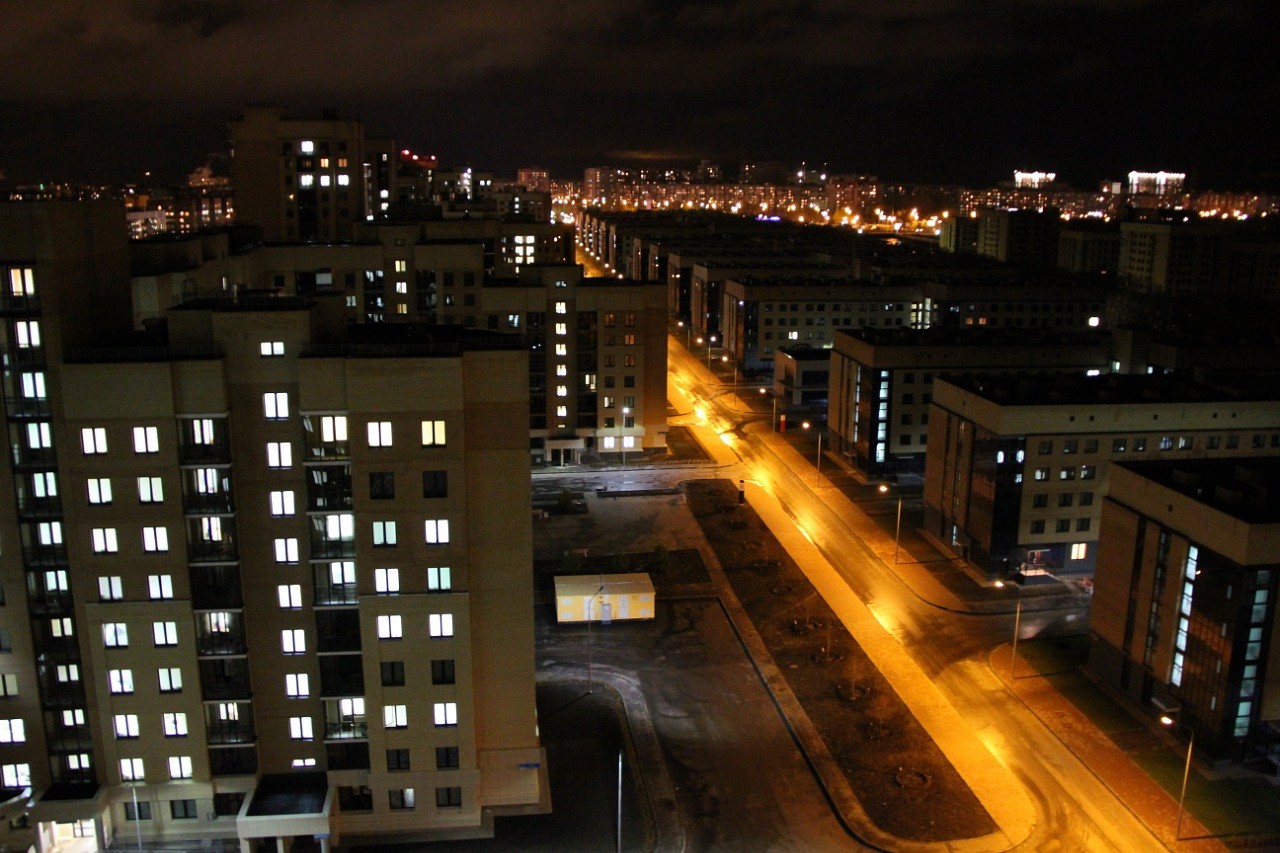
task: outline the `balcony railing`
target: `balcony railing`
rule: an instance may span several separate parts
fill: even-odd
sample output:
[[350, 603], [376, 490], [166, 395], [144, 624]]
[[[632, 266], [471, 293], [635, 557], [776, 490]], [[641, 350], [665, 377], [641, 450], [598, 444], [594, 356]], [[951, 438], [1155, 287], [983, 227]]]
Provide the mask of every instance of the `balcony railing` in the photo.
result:
[[369, 746], [367, 742], [340, 742], [326, 744], [328, 770], [355, 770], [370, 769]]
[[59, 496], [45, 497], [36, 497], [24, 494], [18, 497], [18, 513], [24, 519], [43, 519], [60, 517], [64, 510]]
[[188, 561], [192, 563], [229, 563], [239, 561], [238, 549], [234, 539], [227, 537], [219, 541], [193, 540], [188, 543]]
[[329, 539], [321, 535], [317, 535], [313, 530], [311, 541], [311, 556], [312, 560], [353, 558], [356, 552], [354, 540]]
[[38, 566], [66, 566], [68, 558], [66, 544], [50, 544], [28, 543], [23, 546], [24, 563], [29, 567]]
[[215, 493], [189, 493], [184, 495], [183, 504], [185, 513], [190, 515], [223, 514], [235, 512], [234, 502], [232, 492], [217, 492]]
[[237, 566], [218, 565], [216, 566], [196, 566], [191, 568], [190, 573], [192, 608], [196, 610], [235, 610], [243, 608], [243, 595]]
[[224, 746], [209, 748], [210, 767], [211, 775], [216, 776], [228, 776], [251, 775], [256, 774], [258, 766], [256, 750], [250, 746]]
[[198, 633], [196, 639], [198, 656], [239, 656], [247, 653], [247, 642], [241, 633], [228, 631], [224, 632]]
[[222, 442], [210, 444], [184, 443], [179, 446], [179, 462], [183, 465], [226, 465], [231, 463], [231, 453], [229, 443]]
[[368, 739], [368, 724], [366, 720], [341, 720], [332, 722], [326, 721], [325, 726], [325, 740], [360, 739]]

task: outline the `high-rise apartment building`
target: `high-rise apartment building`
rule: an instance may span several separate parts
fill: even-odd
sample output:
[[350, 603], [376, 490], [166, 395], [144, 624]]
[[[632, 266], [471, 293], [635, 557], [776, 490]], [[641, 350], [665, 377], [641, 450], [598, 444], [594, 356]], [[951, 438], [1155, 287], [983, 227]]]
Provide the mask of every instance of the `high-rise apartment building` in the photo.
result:
[[[366, 209], [370, 201], [366, 190], [368, 178], [383, 180], [371, 170], [366, 178], [363, 127], [359, 121], [340, 118], [328, 111], [319, 119], [287, 118], [280, 107], [249, 106], [240, 119], [230, 122], [233, 153], [232, 169], [237, 223], [260, 226], [265, 242], [324, 242], [350, 239], [352, 225], [374, 212]], [[375, 146], [382, 166], [381, 154], [388, 154], [388, 145]]]
[[545, 808], [547, 798], [534, 701], [529, 481], [511, 474], [527, 465], [528, 355], [519, 337], [411, 324], [347, 326], [338, 296], [193, 299], [175, 308], [143, 339], [130, 336], [123, 217], [110, 205], [41, 204], [0, 206], [5, 425], [14, 451], [0, 471], [0, 688], [0, 767], [12, 817], [29, 820], [40, 848], [67, 834], [166, 840], [283, 837], [398, 839], [487, 832], [494, 815]]

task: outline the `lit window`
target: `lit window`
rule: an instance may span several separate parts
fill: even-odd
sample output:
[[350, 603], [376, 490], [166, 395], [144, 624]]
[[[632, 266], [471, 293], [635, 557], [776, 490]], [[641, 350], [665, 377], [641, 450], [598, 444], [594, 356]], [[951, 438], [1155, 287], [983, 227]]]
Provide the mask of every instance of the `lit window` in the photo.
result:
[[174, 646], [178, 644], [176, 622], [170, 621], [158, 621], [153, 623], [153, 633], [154, 645], [157, 647]]
[[172, 712], [170, 713], [164, 713], [162, 718], [163, 730], [166, 737], [184, 737], [188, 735], [187, 714], [180, 712]]
[[445, 420], [425, 420], [421, 422], [422, 442], [422, 446], [442, 446], [446, 444]]
[[140, 503], [159, 503], [163, 502], [163, 492], [162, 477], [137, 477], [137, 484]]
[[447, 726], [457, 726], [457, 705], [453, 702], [440, 702], [434, 704], [433, 709], [434, 725], [438, 727]]
[[134, 689], [131, 669], [113, 669], [109, 671], [109, 688], [111, 693], [116, 694], [132, 694]]
[[402, 617], [399, 615], [379, 615], [377, 618], [377, 629], [379, 639], [398, 639], [402, 638]]
[[25, 724], [23, 720], [19, 718], [13, 719], [0, 719], [0, 744], [19, 743], [25, 742]]
[[331, 184], [331, 177], [326, 174], [320, 176], [320, 185], [323, 187], [329, 187]]
[[313, 725], [311, 716], [303, 717], [290, 717], [289, 722], [291, 739], [309, 741], [313, 739]]
[[375, 591], [380, 594], [397, 594], [400, 590], [400, 574], [398, 568], [380, 568], [375, 570]]
[[31, 321], [19, 321], [15, 323], [16, 343], [18, 348], [26, 349], [40, 346], [41, 342], [39, 322], [33, 320]]
[[50, 628], [53, 637], [70, 637], [74, 635], [74, 624], [71, 617], [57, 617], [50, 620]]
[[282, 650], [285, 655], [305, 654], [306, 650], [305, 629], [285, 629], [281, 631], [282, 641]]
[[150, 575], [148, 579], [149, 597], [153, 600], [172, 599], [174, 596], [172, 580], [172, 575]]
[[70, 683], [79, 681], [79, 668], [77, 664], [61, 664], [56, 667], [55, 674], [56, 678], [59, 683]]
[[400, 705], [390, 705], [384, 706], [384, 718], [385, 728], [390, 729], [407, 727], [407, 706], [402, 704]]
[[193, 771], [192, 759], [188, 756], [172, 756], [168, 758], [168, 763], [170, 778], [175, 780], [182, 779], [188, 779], [192, 777]]
[[109, 478], [92, 478], [87, 481], [88, 500], [90, 504], [100, 505], [101, 504], [108, 504], [112, 502], [112, 495], [111, 482]]
[[105, 454], [107, 451], [107, 441], [105, 428], [85, 428], [81, 429], [82, 447], [83, 451], [86, 455], [99, 454]]
[[350, 177], [347, 173], [342, 173], [337, 175], [337, 186], [348, 186], [350, 183]]
[[305, 698], [309, 697], [309, 675], [305, 673], [298, 673], [294, 674], [286, 674], [285, 678], [286, 684], [286, 696], [290, 698]]
[[314, 143], [312, 140], [299, 140], [299, 151], [303, 154], [313, 154], [315, 150]]
[[284, 343], [281, 341], [265, 341], [260, 343], [260, 355], [263, 357], [283, 357], [285, 353], [284, 348]]
[[297, 584], [283, 584], [277, 586], [279, 606], [283, 609], [300, 609], [302, 605], [301, 585]]
[[127, 624], [118, 622], [104, 623], [102, 627], [104, 639], [104, 645], [109, 648], [126, 648], [129, 643], [128, 639]]
[[427, 567], [427, 586], [429, 591], [446, 591], [451, 589], [451, 570], [447, 565], [442, 567]]
[[556, 393], [557, 397], [564, 398], [568, 396], [568, 390], [566, 385], [557, 385], [556, 389]]
[[144, 527], [142, 531], [144, 551], [151, 552], [164, 552], [168, 551], [169, 545], [166, 527]]
[[278, 538], [274, 540], [274, 547], [275, 559], [277, 563], [297, 563], [299, 559], [298, 538]]
[[568, 413], [568, 407], [564, 405], [558, 405], [556, 411], [558, 417], [567, 417]]
[[292, 467], [292, 451], [290, 442], [270, 442], [266, 444], [267, 458], [267, 467], [275, 469], [286, 469]]
[[134, 452], [138, 454], [149, 454], [158, 452], [158, 427], [135, 427], [133, 430]]
[[450, 637], [454, 636], [454, 625], [453, 614], [447, 613], [431, 613], [428, 619], [429, 635], [434, 638]]
[[287, 392], [268, 392], [263, 394], [264, 414], [268, 420], [279, 420], [288, 418], [289, 409]]
[[94, 553], [116, 553], [118, 550], [117, 533], [115, 528], [96, 528], [91, 531], [92, 548]]
[[414, 809], [416, 804], [415, 788], [389, 789], [389, 806], [391, 810], [410, 810]]
[[99, 586], [100, 599], [104, 601], [123, 600], [122, 578], [119, 576], [102, 576], [98, 578]]
[[52, 440], [51, 425], [46, 422], [27, 423], [27, 443], [29, 448], [35, 450], [50, 448], [53, 446]]
[[368, 443], [370, 447], [389, 447], [393, 445], [392, 436], [392, 426], [390, 421], [372, 421], [367, 424], [367, 429]]
[[37, 533], [39, 544], [43, 546], [54, 546], [63, 544], [62, 524], [58, 521], [53, 521], [49, 522], [40, 522], [37, 527]]
[[1086, 558], [1087, 552], [1087, 543], [1074, 543], [1071, 547], [1071, 560], [1082, 560]]
[[139, 758], [121, 758], [120, 763], [121, 778], [125, 781], [142, 781], [145, 777], [145, 772], [143, 759]]
[[275, 517], [288, 516], [293, 516], [295, 513], [295, 493], [290, 490], [288, 491], [271, 491], [269, 494], [270, 514]]
[[563, 336], [567, 335], [567, 323], [555, 323], [555, 334], [558, 336]]
[[373, 537], [373, 545], [377, 547], [395, 546], [397, 542], [396, 531], [396, 522], [392, 521], [376, 521], [372, 523]]
[[432, 519], [425, 522], [425, 540], [426, 544], [445, 544], [449, 542], [449, 521], [446, 519]]
[[45, 376], [43, 372], [25, 372], [21, 374], [21, 392], [23, 397], [31, 399], [46, 399], [46, 387]]
[[183, 683], [180, 669], [176, 667], [171, 667], [167, 668], [159, 668], [158, 673], [159, 689], [161, 693], [172, 693], [181, 692]]
[[338, 416], [324, 416], [320, 418], [321, 428], [321, 440], [326, 443], [343, 442], [347, 440], [347, 416], [336, 415]]
[[563, 315], [567, 314], [567, 303], [559, 301], [554, 303], [554, 309], [556, 314]]
[[114, 716], [114, 728], [116, 739], [127, 739], [139, 737], [139, 727], [138, 716], [135, 714], [119, 714]]

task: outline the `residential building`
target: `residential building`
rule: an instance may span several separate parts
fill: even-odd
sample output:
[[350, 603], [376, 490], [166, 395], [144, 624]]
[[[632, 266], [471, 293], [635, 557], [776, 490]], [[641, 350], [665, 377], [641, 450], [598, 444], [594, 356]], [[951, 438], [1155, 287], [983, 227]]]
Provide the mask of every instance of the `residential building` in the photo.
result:
[[368, 202], [363, 128], [359, 120], [341, 119], [330, 110], [318, 119], [287, 118], [280, 107], [249, 106], [240, 119], [230, 122], [233, 152], [232, 171], [237, 223], [260, 227], [265, 242], [325, 242], [351, 239], [353, 224], [364, 220], [374, 212], [365, 209]]
[[835, 330], [831, 360], [828, 412], [829, 447], [871, 477], [906, 471], [922, 471], [928, 442], [933, 379], [942, 372], [999, 374], [1027, 372], [1060, 372], [1081, 376], [1107, 371], [1108, 348], [1105, 333], [1095, 330], [1069, 332], [971, 326], [952, 329], [940, 326], [927, 329], [862, 327]]
[[926, 530], [995, 579], [1012, 570], [1091, 575], [1096, 563], [1100, 499], [1107, 494], [1110, 462], [1276, 455], [1280, 446], [1280, 392], [1271, 387], [1220, 389], [1170, 377], [1106, 375], [1095, 377], [1026, 374], [1017, 376], [948, 375], [934, 379], [929, 417], [924, 494]]
[[1271, 665], [1280, 653], [1274, 613], [1280, 569], [1280, 459], [1270, 457], [1112, 465], [1108, 494], [1101, 502], [1099, 553], [1091, 611], [1089, 669], [1097, 679], [1157, 713], [1174, 712], [1182, 740], [1194, 733], [1196, 753], [1211, 763], [1267, 767], [1273, 775], [1280, 749], [1275, 723], [1280, 719], [1280, 687]]
[[[6, 395], [4, 419], [16, 453], [0, 468], [0, 584], [26, 606], [0, 607], [0, 706], [24, 737], [0, 743], [5, 789], [31, 789], [22, 801], [39, 848], [70, 832], [90, 832], [101, 846], [135, 837], [171, 842], [299, 836], [387, 843], [396, 839], [488, 834], [495, 815], [548, 807], [534, 701], [530, 502], [527, 480], [510, 475], [527, 460], [528, 354], [520, 337], [418, 324], [347, 324], [340, 295], [189, 298], [139, 335], [131, 331], [123, 217], [108, 205], [0, 205], [0, 265]], [[290, 814], [267, 806], [270, 791], [313, 806]]]

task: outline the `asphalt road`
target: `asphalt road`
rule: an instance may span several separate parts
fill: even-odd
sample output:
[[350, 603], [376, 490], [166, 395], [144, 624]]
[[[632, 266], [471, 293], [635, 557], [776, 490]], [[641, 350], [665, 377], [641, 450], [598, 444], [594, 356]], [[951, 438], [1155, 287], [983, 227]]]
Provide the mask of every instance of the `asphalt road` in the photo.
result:
[[[816, 477], [795, 474], [770, 451], [750, 424], [755, 420], [767, 433], [769, 416], [745, 416], [726, 405], [719, 386], [705, 391], [706, 370], [672, 339], [668, 354], [672, 383], [689, 398], [689, 408], [695, 411], [696, 430], [731, 447], [740, 461], [720, 469], [717, 475], [754, 481], [776, 498], [846, 582], [935, 683], [993, 753], [1024, 784], [1039, 813], [1036, 827], [1023, 850], [1158, 850], [1162, 844], [1030, 713], [1001, 686], [986, 663], [990, 650], [1013, 635], [1012, 615], [966, 615], [941, 610], [924, 602], [858, 538], [822, 498]], [[1086, 628], [1082, 607], [1023, 614], [1021, 638], [1081, 632]]]

